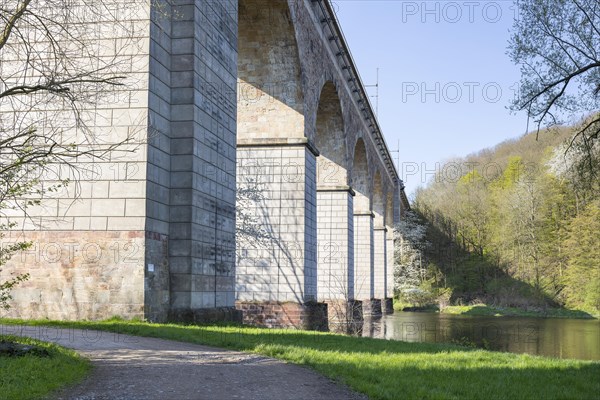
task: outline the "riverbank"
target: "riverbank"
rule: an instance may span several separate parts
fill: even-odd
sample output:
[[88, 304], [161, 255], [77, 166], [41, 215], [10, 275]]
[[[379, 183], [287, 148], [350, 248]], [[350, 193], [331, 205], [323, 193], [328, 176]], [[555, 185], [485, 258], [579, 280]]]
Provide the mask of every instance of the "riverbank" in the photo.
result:
[[[53, 344], [27, 338], [0, 335], [0, 342], [4, 342], [3, 348], [16, 347], [15, 351], [0, 352], [0, 397], [4, 399], [18, 399], [23, 400], [44, 398], [52, 392], [60, 388], [78, 383], [87, 375], [91, 367], [88, 361], [73, 351]], [[14, 355], [19, 352], [27, 352], [27, 355]], [[23, 350], [20, 345], [25, 345], [29, 351]]]
[[413, 312], [436, 312], [448, 314], [459, 315], [486, 316], [514, 316], [544, 318], [563, 318], [586, 319], [598, 319], [600, 316], [591, 314], [580, 310], [571, 310], [559, 308], [533, 309], [523, 309], [512, 307], [500, 307], [481, 304], [462, 306], [447, 306], [441, 309], [436, 305], [432, 304], [420, 307], [414, 307], [407, 304], [394, 302], [394, 310], [398, 311]]
[[260, 354], [309, 367], [374, 399], [395, 399], [401, 392], [405, 398], [470, 399], [538, 398], [553, 399], [563, 398], [586, 399], [593, 397], [600, 391], [600, 384], [596, 378], [600, 373], [600, 362], [561, 360], [527, 355], [495, 352], [442, 344], [412, 343], [346, 336], [328, 333], [253, 328], [242, 326], [188, 326], [173, 324], [153, 324], [142, 322], [114, 320], [98, 322], [68, 322], [0, 320], [1, 324], [49, 325], [68, 328], [93, 329], [207, 345]]
[[439, 311], [443, 313], [459, 315], [488, 316], [517, 316], [528, 317], [551, 318], [566, 318], [589, 319], [594, 319], [594, 316], [584, 311], [553, 308], [541, 309], [530, 309], [528, 310], [510, 307], [497, 307], [480, 304], [479, 305], [461, 306], [448, 306]]

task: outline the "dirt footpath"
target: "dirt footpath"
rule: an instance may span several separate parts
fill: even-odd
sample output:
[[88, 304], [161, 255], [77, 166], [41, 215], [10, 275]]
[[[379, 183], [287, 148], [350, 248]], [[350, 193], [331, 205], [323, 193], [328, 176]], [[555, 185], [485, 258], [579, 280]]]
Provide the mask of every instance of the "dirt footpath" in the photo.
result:
[[362, 399], [366, 398], [308, 369], [273, 359], [256, 355], [198, 345], [159, 339], [130, 336], [107, 332], [42, 327], [8, 326], [0, 325], [0, 334], [10, 334], [48, 341], [73, 349], [91, 360], [95, 368], [89, 377], [81, 384], [58, 394], [57, 399], [101, 400], [110, 399], [136, 400], [141, 399], [205, 399], [209, 400], [230, 399], [282, 400], [287, 399]]

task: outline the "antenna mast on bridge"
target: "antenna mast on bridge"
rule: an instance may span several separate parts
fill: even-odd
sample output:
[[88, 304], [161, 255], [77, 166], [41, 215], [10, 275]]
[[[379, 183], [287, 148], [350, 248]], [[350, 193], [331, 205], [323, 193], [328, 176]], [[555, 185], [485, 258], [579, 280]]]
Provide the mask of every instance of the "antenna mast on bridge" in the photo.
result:
[[376, 98], [375, 107], [375, 112], [377, 119], [379, 116], [378, 110], [379, 100], [379, 67], [375, 70], [377, 71], [376, 80], [376, 84], [374, 85], [363, 85], [366, 87], [375, 87], [376, 89], [376, 94], [368, 97]]
[[[400, 167], [400, 139], [398, 139], [397, 149], [395, 150], [390, 150], [390, 153], [397, 153], [396, 158], [396, 166], [398, 174], [401, 174]], [[400, 178], [402, 178], [401, 175]]]

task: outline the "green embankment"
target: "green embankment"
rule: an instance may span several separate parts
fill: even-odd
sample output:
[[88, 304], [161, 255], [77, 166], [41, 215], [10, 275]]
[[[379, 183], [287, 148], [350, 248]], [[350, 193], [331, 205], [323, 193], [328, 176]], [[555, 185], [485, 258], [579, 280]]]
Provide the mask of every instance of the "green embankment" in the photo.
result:
[[274, 330], [236, 326], [187, 326], [172, 324], [155, 324], [114, 320], [99, 322], [68, 322], [0, 320], [0, 323], [22, 323], [105, 330], [142, 336], [155, 337], [258, 353], [309, 367], [358, 391], [366, 394], [372, 399], [535, 399], [588, 399], [596, 397], [600, 391], [600, 362], [557, 359], [480, 350], [451, 345], [399, 342], [304, 331]]
[[46, 356], [31, 354], [15, 357], [4, 356], [0, 355], [0, 399], [16, 399], [23, 400], [44, 398], [53, 391], [78, 382], [84, 378], [92, 367], [89, 361], [83, 358], [73, 351], [56, 345], [27, 338], [22, 338], [0, 335], [0, 341], [4, 340], [29, 345], [33, 345], [48, 352]]
[[512, 307], [496, 307], [484, 305], [458, 306], [448, 306], [441, 310], [442, 313], [478, 316], [515, 316], [543, 318], [567, 318], [590, 319], [595, 317], [583, 311], [577, 310], [572, 310], [556, 308], [541, 309], [537, 310], [528, 310]]
[[477, 316], [513, 316], [543, 318], [563, 318], [586, 319], [595, 319], [599, 317], [598, 315], [593, 315], [581, 310], [572, 310], [561, 308], [531, 309], [525, 309], [513, 307], [502, 307], [480, 304], [457, 306], [446, 306], [441, 309], [436, 304], [431, 304], [420, 307], [416, 307], [411, 304], [394, 299], [394, 310], [399, 311], [436, 312], [447, 314]]
[[502, 307], [500, 312], [476, 308], [465, 312], [476, 316], [489, 314], [564, 317], [599, 316], [600, 309], [600, 194], [600, 142], [589, 148], [568, 147], [576, 130], [568, 126], [550, 131], [534, 132], [462, 158], [453, 159], [444, 164], [434, 178], [415, 193], [412, 210], [406, 214], [397, 227], [403, 238], [396, 258], [401, 267], [396, 272], [397, 293], [404, 302], [422, 306], [430, 303], [455, 306], [484, 304]]

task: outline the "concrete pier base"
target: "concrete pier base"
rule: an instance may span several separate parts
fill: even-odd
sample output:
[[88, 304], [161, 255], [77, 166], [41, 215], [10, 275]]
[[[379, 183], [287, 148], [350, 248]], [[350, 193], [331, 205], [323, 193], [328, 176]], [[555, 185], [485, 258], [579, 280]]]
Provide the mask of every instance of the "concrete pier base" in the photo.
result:
[[384, 339], [386, 338], [385, 324], [383, 322], [381, 318], [367, 318], [365, 320], [360, 333], [360, 336], [373, 338]]
[[292, 302], [245, 302], [237, 301], [236, 306], [237, 310], [241, 311], [243, 316], [243, 323], [249, 325], [273, 328], [285, 328], [321, 331], [328, 331], [328, 307], [326, 303], [308, 302], [303, 304]]
[[362, 302], [357, 300], [331, 300], [326, 301], [328, 308], [328, 318], [329, 330], [332, 332], [348, 334], [355, 334], [361, 331], [364, 321], [362, 305]]
[[394, 312], [393, 303], [393, 299], [391, 298], [384, 298], [381, 303], [382, 313], [385, 315], [393, 314]]
[[231, 322], [242, 323], [242, 312], [232, 307], [221, 307], [219, 308], [193, 309], [173, 309], [169, 311], [168, 320], [169, 322], [192, 323], [190, 324], [198, 323]]
[[382, 316], [382, 307], [380, 299], [371, 299], [367, 300], [362, 300], [362, 310], [364, 318], [376, 318]]

